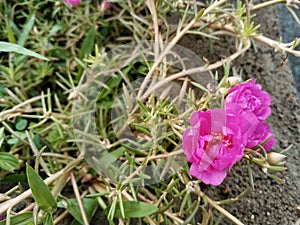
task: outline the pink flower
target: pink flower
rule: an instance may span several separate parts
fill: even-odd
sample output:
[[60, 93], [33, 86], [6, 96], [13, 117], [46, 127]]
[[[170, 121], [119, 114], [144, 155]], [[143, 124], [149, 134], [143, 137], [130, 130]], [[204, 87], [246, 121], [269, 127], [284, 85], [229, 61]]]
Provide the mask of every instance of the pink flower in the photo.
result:
[[182, 147], [188, 161], [192, 163], [190, 170], [190, 173], [197, 178], [202, 180], [205, 184], [220, 185], [225, 178], [228, 170], [230, 170], [234, 163], [241, 159], [244, 153], [244, 148], [246, 144], [247, 136], [243, 135], [241, 127], [239, 125], [246, 118], [239, 118], [238, 115], [227, 112], [223, 109], [212, 109], [214, 110], [198, 111], [191, 116], [190, 121], [192, 127], [184, 132]]
[[263, 122], [262, 122], [257, 125], [255, 130], [248, 138], [246, 146], [247, 148], [251, 148], [255, 147], [260, 144], [268, 138], [270, 139], [262, 146], [266, 149], [264, 150], [270, 150], [273, 146], [275, 142], [275, 139], [273, 134], [271, 133], [269, 125]]
[[80, 4], [81, 2], [81, 0], [64, 0], [64, 2], [73, 6], [76, 6]]
[[267, 150], [271, 149], [275, 142], [275, 139], [273, 134], [271, 133], [269, 125], [267, 124], [263, 121], [259, 121], [255, 114], [251, 111], [249, 109], [249, 111], [242, 109], [240, 105], [236, 103], [227, 103], [225, 106], [227, 114], [228, 113], [234, 115], [239, 115], [239, 116], [242, 120], [239, 124], [240, 127], [243, 135], [248, 138], [247, 139], [247, 143], [245, 147], [250, 148], [256, 147], [256, 146], [260, 144], [264, 141], [269, 137], [271, 137], [270, 138], [267, 143], [264, 144], [264, 148]]
[[228, 94], [226, 98], [226, 104], [229, 103], [236, 103], [240, 105], [243, 110], [245, 110], [253, 112], [260, 121], [264, 120], [270, 115], [271, 111], [270, 105], [271, 103], [271, 99], [268, 93], [264, 91], [262, 91], [261, 85], [255, 83], [256, 81], [254, 80], [250, 80], [252, 81], [245, 82], [237, 85], [231, 88], [228, 92]]

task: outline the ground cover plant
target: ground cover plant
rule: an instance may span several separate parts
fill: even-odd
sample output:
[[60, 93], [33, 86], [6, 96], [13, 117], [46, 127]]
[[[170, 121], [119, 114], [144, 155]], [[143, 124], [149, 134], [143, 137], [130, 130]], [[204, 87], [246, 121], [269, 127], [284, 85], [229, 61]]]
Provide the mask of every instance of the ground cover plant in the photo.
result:
[[[0, 162], [1, 182], [11, 182], [16, 185], [1, 194], [0, 213], [2, 217], [0, 224], [60, 224], [68, 215], [74, 219], [72, 224], [89, 224], [99, 208], [110, 224], [221, 224], [222, 217], [226, 217], [236, 224], [244, 223], [221, 206], [237, 201], [255, 189], [252, 177], [252, 167], [259, 166], [268, 179], [284, 182], [281, 173], [286, 170], [284, 166], [284, 152], [290, 148], [275, 152], [271, 149], [276, 138], [265, 120], [271, 114], [269, 94], [254, 80], [242, 80], [242, 72], [234, 66], [234, 60], [259, 41], [284, 54], [300, 55], [294, 48], [298, 45], [299, 39], [287, 44], [265, 37], [259, 29], [259, 25], [252, 22], [256, 10], [282, 2], [292, 11], [297, 5], [298, 1], [270, 1], [262, 3], [235, 1], [155, 1], [151, 0], [128, 1], [0, 1], [1, 28], [0, 33], [0, 73], [0, 123]], [[225, 36], [232, 37], [236, 50], [230, 55], [220, 56], [218, 61], [212, 62], [179, 45], [179, 41], [186, 35], [197, 35], [210, 45], [212, 55], [214, 46]], [[247, 170], [249, 175], [249, 187], [232, 199], [212, 199], [204, 192], [212, 185], [220, 185], [228, 173], [234, 173], [236, 167]]]

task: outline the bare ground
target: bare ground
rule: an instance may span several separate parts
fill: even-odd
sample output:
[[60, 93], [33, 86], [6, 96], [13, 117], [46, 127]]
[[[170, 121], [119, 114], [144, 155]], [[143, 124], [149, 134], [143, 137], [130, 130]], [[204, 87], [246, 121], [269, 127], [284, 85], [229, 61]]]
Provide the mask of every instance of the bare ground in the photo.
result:
[[[275, 53], [273, 49], [264, 44], [255, 42], [257, 51], [253, 48], [242, 57], [232, 63], [243, 70], [244, 78], [256, 78], [258, 83], [262, 85], [263, 89], [270, 93], [272, 100], [272, 115], [267, 119], [276, 138], [276, 143], [272, 150], [278, 152], [292, 144], [293, 146], [287, 153], [287, 160], [286, 164], [288, 171], [284, 172], [282, 177], [286, 180], [286, 184], [281, 184], [269, 178], [266, 179], [264, 174], [259, 169], [254, 167], [254, 174], [255, 190], [250, 193], [247, 197], [238, 202], [225, 207], [228, 211], [235, 215], [246, 225], [293, 225], [300, 216], [295, 209], [300, 203], [300, 125], [299, 103], [293, 77], [285, 60], [285, 55], [279, 53]], [[227, 198], [234, 197], [245, 189], [248, 183], [247, 172], [244, 166], [237, 166], [230, 174], [222, 185], [218, 187], [211, 187], [205, 191], [214, 199]], [[219, 42], [214, 48], [213, 54], [208, 54], [208, 46], [204, 45], [202, 40], [192, 36], [187, 36], [180, 44], [192, 50], [201, 56], [205, 56], [212, 62], [216, 61], [221, 55], [228, 55], [234, 51], [234, 45], [230, 38], [225, 38], [223, 42]], [[280, 35], [275, 7], [257, 11], [257, 16], [254, 20], [262, 25], [260, 31], [266, 36], [274, 39], [279, 40]], [[234, 224], [224, 218], [220, 224], [228, 225]]]

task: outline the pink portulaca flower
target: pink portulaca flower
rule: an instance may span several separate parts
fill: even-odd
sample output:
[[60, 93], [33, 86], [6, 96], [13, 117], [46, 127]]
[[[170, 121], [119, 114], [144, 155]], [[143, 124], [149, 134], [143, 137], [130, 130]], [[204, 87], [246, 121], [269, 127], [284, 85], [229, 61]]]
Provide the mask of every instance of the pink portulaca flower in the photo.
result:
[[64, 0], [64, 2], [73, 6], [76, 6], [80, 4], [81, 2], [81, 0]]
[[255, 147], [269, 138], [268, 142], [262, 144], [267, 151], [274, 145], [275, 139], [273, 134], [271, 133], [269, 125], [263, 121], [271, 114], [270, 103], [271, 105], [271, 99], [267, 92], [261, 90], [261, 85], [255, 84], [254, 80], [237, 85], [230, 89], [225, 101], [225, 109], [213, 109], [205, 111], [198, 111], [193, 114], [190, 119], [191, 128], [185, 131], [183, 135], [183, 140], [182, 147], [187, 159], [191, 163], [190, 173], [197, 178], [202, 180], [205, 184], [218, 185], [222, 183], [231, 167], [244, 156], [244, 147], [251, 148]]
[[271, 103], [271, 99], [268, 93], [262, 90], [261, 85], [254, 83], [257, 81], [253, 80], [250, 80], [250, 81], [239, 84], [229, 89], [225, 102], [228, 103], [236, 103], [240, 105], [242, 109], [248, 111], [252, 111], [257, 117], [260, 121], [264, 120], [270, 115], [271, 111], [270, 105]]
[[[197, 178], [202, 180], [205, 184], [218, 185], [225, 179], [228, 170], [230, 170], [234, 163], [241, 159], [244, 153], [244, 148], [247, 142], [247, 135], [244, 135], [243, 131], [239, 124], [244, 122], [251, 126], [251, 121], [246, 122], [245, 117], [240, 118], [239, 115], [230, 113], [223, 109], [211, 109], [213, 110], [201, 111], [197, 111], [191, 116], [190, 121], [192, 127], [184, 132], [182, 147], [188, 161], [192, 163], [190, 170], [190, 173]], [[257, 126], [255, 121], [253, 125]]]
[[275, 142], [275, 140], [274, 136], [271, 132], [270, 130], [270, 126], [264, 122], [260, 122], [256, 127], [255, 131], [249, 136], [247, 142], [246, 147], [248, 148], [252, 148], [257, 146], [269, 138], [269, 139], [263, 146], [265, 150], [270, 150], [273, 146]]

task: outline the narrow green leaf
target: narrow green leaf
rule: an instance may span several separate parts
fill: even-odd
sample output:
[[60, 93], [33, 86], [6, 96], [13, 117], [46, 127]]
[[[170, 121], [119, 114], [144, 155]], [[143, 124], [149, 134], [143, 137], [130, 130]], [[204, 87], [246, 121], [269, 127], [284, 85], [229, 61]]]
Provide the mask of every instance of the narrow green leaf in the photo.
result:
[[206, 209], [202, 206], [200, 207], [202, 211], [202, 223], [200, 224], [207, 225], [209, 221], [209, 215]]
[[252, 169], [249, 161], [247, 159], [247, 168], [248, 172], [249, 180], [252, 190], [254, 190], [254, 179], [253, 178]]
[[[10, 225], [31, 225], [35, 224], [33, 222], [33, 216], [32, 212], [24, 212], [26, 213], [19, 214], [14, 216], [10, 218]], [[6, 225], [6, 220], [2, 220], [1, 222], [0, 220], [0, 225]]]
[[82, 59], [92, 52], [92, 51], [94, 47], [95, 40], [96, 34], [96, 30], [94, 26], [89, 30], [89, 31], [86, 36], [81, 47], [81, 52], [80, 50], [79, 58]]
[[98, 100], [101, 100], [106, 97], [110, 94], [112, 93], [112, 89], [115, 88], [117, 88], [123, 79], [121, 76], [116, 76], [118, 77], [113, 76], [115, 77], [111, 77], [105, 84], [105, 87], [103, 87], [97, 97]]
[[197, 201], [192, 204], [191, 208], [192, 208], [194, 204], [195, 206], [193, 209], [193, 210], [185, 220], [183, 224], [181, 225], [186, 225], [190, 223], [190, 221], [194, 219], [195, 218], [195, 214], [197, 213], [199, 208], [200, 200], [198, 199]]
[[121, 217], [124, 218], [125, 218], [125, 211], [123, 203], [123, 201], [122, 196], [120, 191], [119, 194], [119, 206], [121, 214]]
[[[125, 218], [141, 218], [149, 215], [157, 211], [158, 209], [157, 207], [152, 204], [142, 202], [138, 201], [139, 202], [131, 201], [123, 201], [123, 206], [124, 210]], [[122, 218], [122, 213], [120, 208], [120, 204], [117, 204], [115, 211], [114, 216], [118, 218]], [[111, 206], [111, 205], [106, 208], [105, 210], [106, 214]]]
[[10, 23], [10, 21], [11, 20], [7, 19], [5, 20], [6, 24], [7, 37], [10, 43], [16, 43], [16, 41], [14, 33]]
[[105, 192], [101, 193], [91, 194], [86, 195], [87, 198], [95, 198], [105, 196], [110, 194], [110, 192]]
[[117, 205], [117, 198], [114, 198], [112, 203], [111, 203], [109, 207], [107, 207], [104, 211], [105, 214], [107, 214], [107, 217], [109, 221], [113, 221], [113, 220], [115, 216], [115, 212]]
[[49, 59], [41, 55], [23, 47], [19, 45], [11, 43], [5, 42], [0, 41], [0, 52], [14, 52], [20, 54], [26, 55], [38, 58], [44, 60], [49, 61]]
[[52, 213], [48, 212], [46, 212], [44, 219], [44, 223], [42, 224], [47, 225], [53, 225], [54, 224], [53, 221]]
[[52, 37], [54, 35], [59, 31], [64, 29], [64, 28], [63, 24], [55, 24], [51, 29], [48, 34], [48, 37]]
[[19, 37], [17, 44], [21, 46], [25, 46], [24, 45], [28, 37], [29, 32], [31, 31], [34, 24], [35, 16], [35, 14], [33, 14], [24, 26], [23, 29], [23, 31]]
[[191, 84], [203, 91], [209, 93], [209, 90], [203, 86], [196, 82], [191, 82]]
[[49, 190], [47, 186], [42, 179], [35, 171], [30, 165], [26, 164], [26, 170], [28, 182], [33, 196], [35, 200], [38, 205], [42, 210], [50, 212], [54, 209], [55, 209], [57, 205], [55, 200], [53, 196]]
[[78, 74], [77, 78], [78, 80], [83, 71], [84, 65], [81, 60], [88, 56], [92, 51], [94, 47], [95, 43], [96, 31], [95, 27], [93, 26], [86, 35], [86, 36], [81, 47], [81, 50], [79, 54], [79, 60], [76, 61], [79, 63], [78, 71], [77, 75]]
[[148, 109], [141, 101], [137, 101], [137, 103], [142, 112], [146, 114], [146, 115], [150, 115], [150, 113]]
[[78, 220], [73, 220], [71, 224], [69, 225], [81, 225], [83, 224], [77, 221]]
[[12, 171], [19, 166], [19, 162], [17, 158], [13, 155], [9, 153], [5, 152], [0, 152], [0, 167], [5, 170]]

